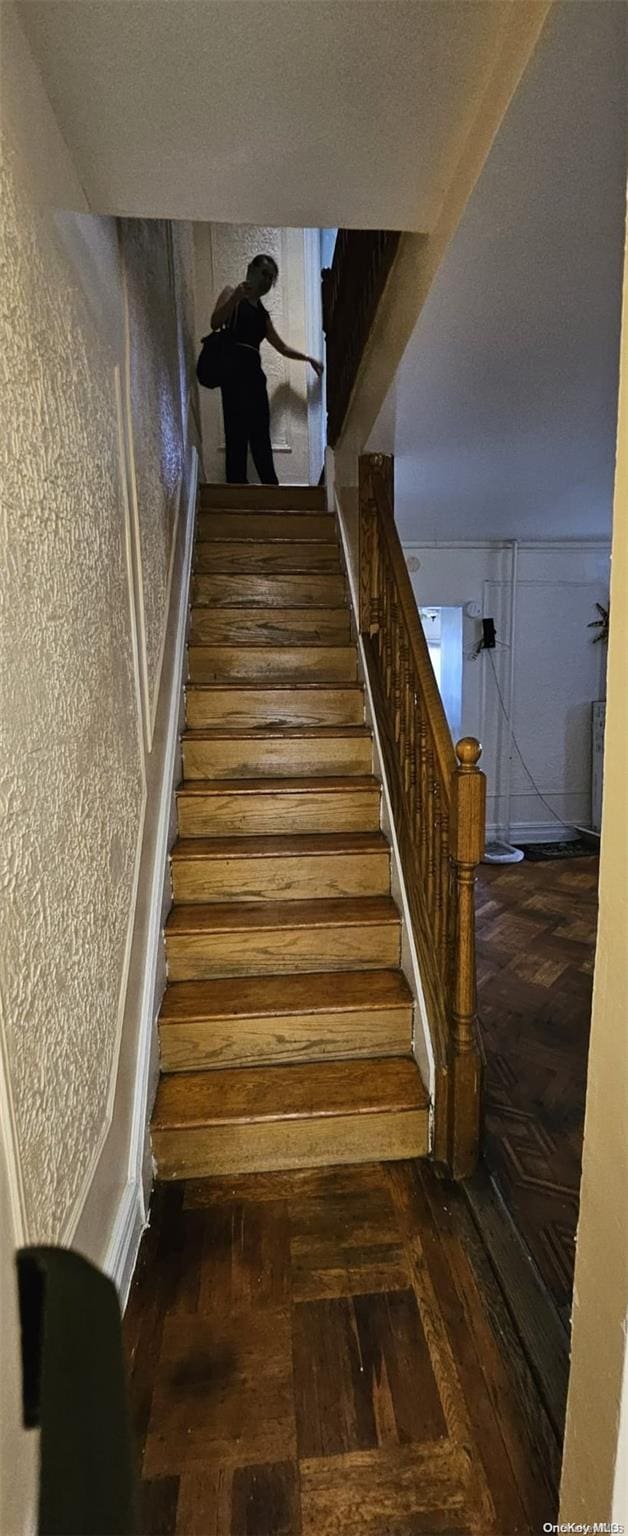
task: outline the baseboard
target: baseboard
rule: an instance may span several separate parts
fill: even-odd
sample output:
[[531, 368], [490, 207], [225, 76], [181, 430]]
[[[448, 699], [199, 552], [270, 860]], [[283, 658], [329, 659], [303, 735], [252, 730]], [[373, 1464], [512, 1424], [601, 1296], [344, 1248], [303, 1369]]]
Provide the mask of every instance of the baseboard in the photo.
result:
[[[553, 823], [547, 822], [540, 823], [528, 822], [513, 823], [510, 828], [507, 840], [514, 846], [522, 846], [527, 843], [564, 841], [577, 840], [578, 834], [572, 825], [557, 822]], [[486, 843], [497, 840], [502, 842], [506, 840], [506, 830], [497, 824], [487, 824], [486, 831]]]
[[556, 1435], [558, 1444], [562, 1443], [569, 1371], [569, 1337], [552, 1299], [516, 1226], [497, 1185], [481, 1162], [476, 1174], [461, 1185], [490, 1261]]
[[134, 1098], [130, 1156], [130, 1170], [144, 1191], [146, 1212], [151, 1189], [146, 1189], [145, 1171], [146, 1167], [145, 1146], [150, 1108], [150, 1071], [155, 1035], [155, 1023], [161, 1000], [158, 995], [159, 962], [162, 946], [162, 920], [164, 887], [168, 879], [168, 858], [172, 800], [178, 768], [180, 710], [186, 645], [190, 577], [198, 484], [198, 455], [193, 448], [193, 463], [185, 526], [185, 533], [174, 639], [172, 670], [168, 701], [163, 769], [159, 802], [153, 872], [149, 904], [145, 982], [142, 1000], [140, 1042]]
[[146, 1217], [141, 1187], [135, 1179], [127, 1184], [120, 1200], [102, 1267], [116, 1285], [122, 1310], [126, 1307], [129, 1292], [141, 1241], [146, 1225]]

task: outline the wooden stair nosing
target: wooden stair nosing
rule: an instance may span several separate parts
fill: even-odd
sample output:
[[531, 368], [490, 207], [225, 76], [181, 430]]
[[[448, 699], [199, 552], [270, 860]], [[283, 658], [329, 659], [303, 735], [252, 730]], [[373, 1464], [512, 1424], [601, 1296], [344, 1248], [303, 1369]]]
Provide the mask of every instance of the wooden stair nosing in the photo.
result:
[[314, 899], [270, 902], [230, 902], [175, 905], [168, 915], [165, 930], [167, 935], [195, 935], [242, 932], [277, 932], [298, 928], [310, 932], [339, 927], [398, 926], [401, 920], [399, 912], [390, 896], [369, 896], [363, 897]]
[[380, 1011], [413, 1007], [413, 998], [404, 975], [400, 970], [381, 969], [374, 971], [315, 972], [262, 976], [243, 976], [169, 983], [164, 994], [160, 1016], [160, 1021], [175, 1026], [208, 1020], [223, 1022], [234, 1018], [244, 1020], [263, 1017], [280, 1021], [282, 1017], [311, 1016], [321, 1013], [351, 1014], [371, 1008]]
[[162, 1077], [158, 1089], [152, 1125], [154, 1131], [201, 1129], [208, 1126], [257, 1125], [270, 1121], [279, 1122], [359, 1116], [381, 1113], [394, 1114], [427, 1109], [429, 1100], [414, 1058], [396, 1057], [367, 1059], [226, 1069], [220, 1072], [178, 1073]]
[[335, 739], [372, 739], [372, 730], [365, 724], [356, 725], [344, 724], [304, 726], [277, 726], [263, 724], [258, 727], [240, 728], [229, 729], [223, 726], [211, 727], [187, 728], [181, 736], [182, 742], [249, 740], [256, 742], [284, 740]]
[[366, 832], [256, 835], [248, 837], [179, 838], [170, 853], [173, 864], [180, 861], [237, 858], [257, 859], [274, 858], [326, 857], [331, 854], [361, 855], [365, 853], [390, 853], [390, 846], [381, 832]]
[[[293, 681], [282, 679], [276, 683], [251, 679], [241, 681], [205, 682], [185, 682], [185, 695], [194, 694], [207, 696], [219, 694], [236, 701], [239, 694], [273, 698], [284, 695], [287, 706], [292, 699], [305, 701], [310, 697], [314, 703], [324, 695], [339, 702], [342, 695], [348, 694], [354, 703], [358, 697], [364, 707], [364, 687], [360, 681], [314, 681], [301, 679]], [[338, 722], [342, 724], [362, 724], [363, 721]]]
[[196, 798], [215, 796], [219, 798], [232, 794], [239, 798], [261, 795], [275, 796], [302, 795], [311, 792], [331, 795], [348, 791], [352, 794], [381, 792], [381, 782], [373, 775], [356, 775], [347, 776], [309, 777], [276, 777], [224, 780], [185, 780], [176, 790], [177, 800], [187, 796]]

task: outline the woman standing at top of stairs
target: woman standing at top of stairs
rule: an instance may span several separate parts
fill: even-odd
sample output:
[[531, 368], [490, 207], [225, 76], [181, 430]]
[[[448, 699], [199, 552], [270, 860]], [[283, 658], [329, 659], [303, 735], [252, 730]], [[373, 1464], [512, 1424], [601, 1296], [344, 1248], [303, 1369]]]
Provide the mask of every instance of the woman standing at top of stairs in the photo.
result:
[[270, 437], [270, 415], [266, 377], [261, 366], [260, 345], [265, 339], [285, 358], [309, 363], [320, 378], [323, 371], [323, 364], [289, 347], [278, 335], [261, 300], [277, 282], [279, 271], [273, 256], [257, 254], [248, 265], [246, 280], [235, 288], [225, 287], [218, 298], [211, 319], [212, 330], [228, 325], [233, 345], [229, 349], [221, 385], [226, 451], [225, 479], [227, 483], [247, 484], [247, 454], [249, 446], [261, 484], [278, 484]]

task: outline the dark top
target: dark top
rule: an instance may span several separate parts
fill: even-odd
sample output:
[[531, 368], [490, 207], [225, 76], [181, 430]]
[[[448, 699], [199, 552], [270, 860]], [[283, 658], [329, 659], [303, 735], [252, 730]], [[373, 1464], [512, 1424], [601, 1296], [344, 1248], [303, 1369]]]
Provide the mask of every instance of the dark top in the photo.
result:
[[268, 314], [261, 302], [253, 303], [247, 300], [242, 300], [239, 304], [233, 321], [229, 328], [235, 341], [259, 349], [260, 343], [266, 336]]

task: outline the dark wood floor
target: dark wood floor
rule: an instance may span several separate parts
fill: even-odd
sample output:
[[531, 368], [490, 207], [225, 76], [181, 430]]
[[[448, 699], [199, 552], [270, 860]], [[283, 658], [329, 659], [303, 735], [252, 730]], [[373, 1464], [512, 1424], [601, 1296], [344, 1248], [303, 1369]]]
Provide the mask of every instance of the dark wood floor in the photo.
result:
[[485, 1161], [498, 1182], [506, 1202], [567, 1327], [570, 1314], [578, 1208], [597, 913], [598, 857], [586, 857], [510, 866], [481, 866], [477, 890], [479, 1006], [485, 1063]]
[[143, 1498], [144, 1536], [418, 1536], [422, 1533], [481, 1536], [536, 1532], [555, 1518], [559, 1453], [462, 1191], [438, 1181], [427, 1164], [398, 1163], [172, 1185], [157, 1190], [125, 1321]]

